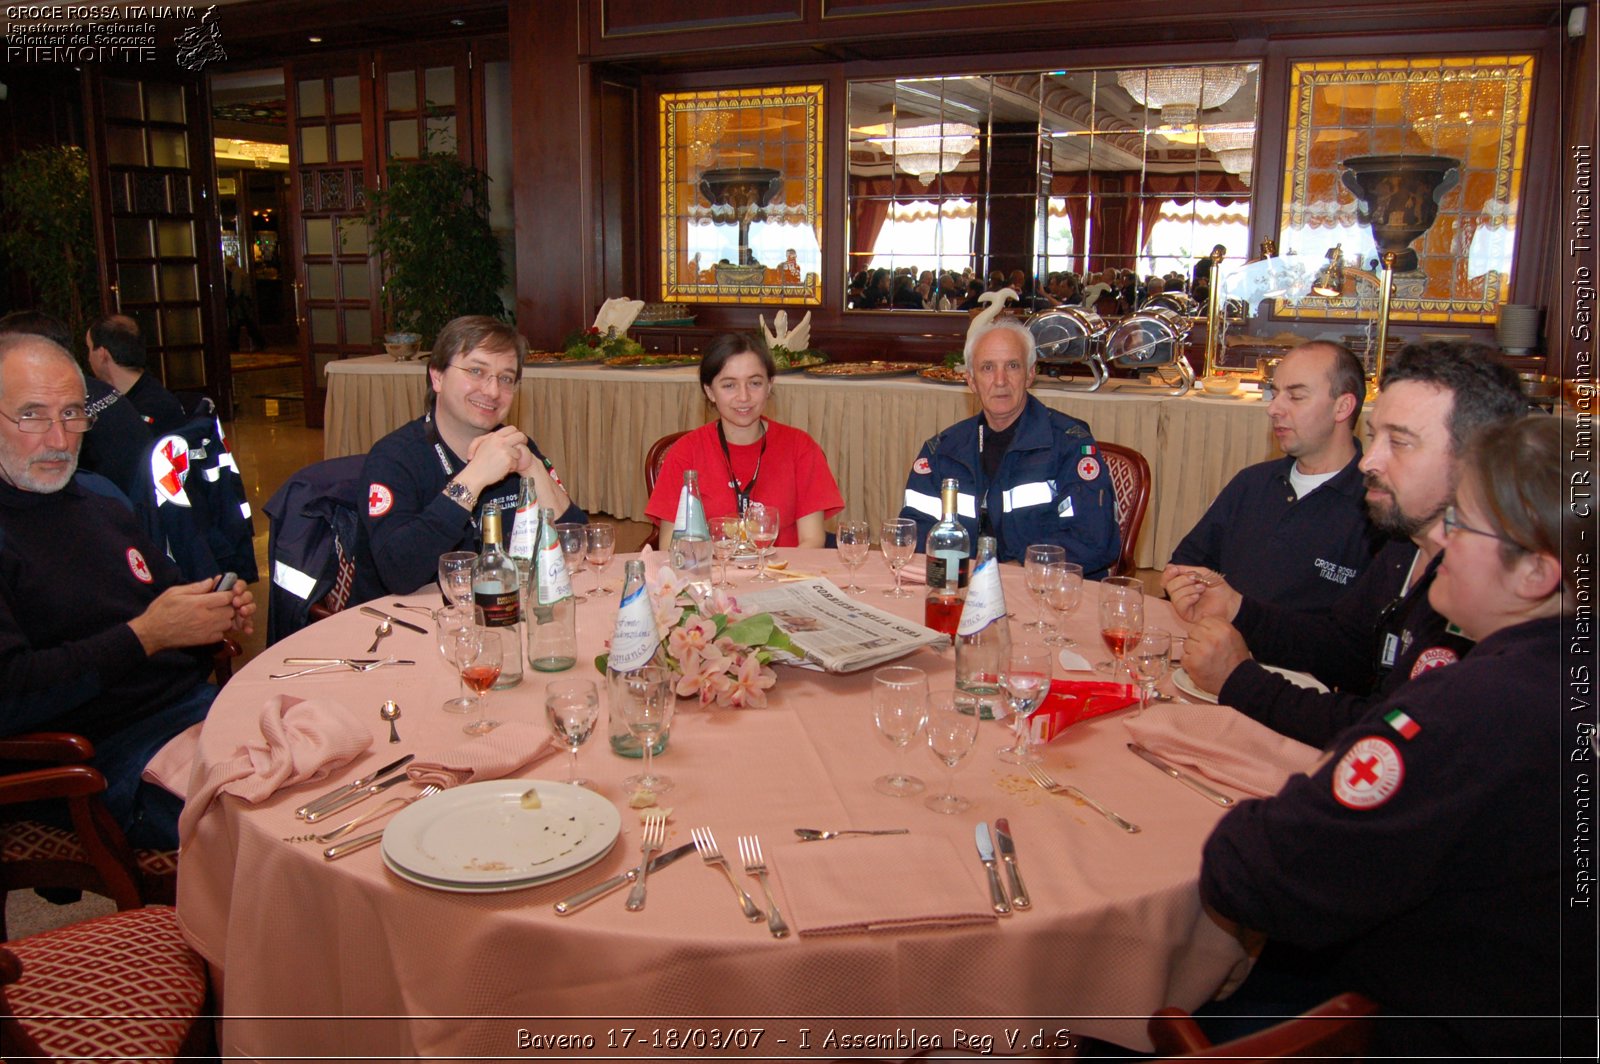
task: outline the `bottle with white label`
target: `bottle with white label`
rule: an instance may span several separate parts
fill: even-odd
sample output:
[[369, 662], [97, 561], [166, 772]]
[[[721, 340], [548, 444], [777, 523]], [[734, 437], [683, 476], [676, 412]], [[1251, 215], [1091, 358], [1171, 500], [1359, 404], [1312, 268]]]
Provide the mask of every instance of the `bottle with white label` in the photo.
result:
[[[636, 758], [642, 757], [642, 744], [627, 728], [618, 700], [624, 696], [620, 682], [631, 673], [657, 663], [660, 644], [653, 608], [646, 584], [643, 560], [628, 560], [625, 565], [621, 600], [607, 661], [608, 715], [609, 740], [613, 752], [621, 756]], [[652, 744], [652, 756], [661, 753], [667, 744], [668, 732], [663, 729]]]
[[991, 703], [1003, 696], [1001, 680], [1010, 648], [1009, 629], [994, 536], [980, 536], [972, 573], [955, 638], [956, 688], [976, 697], [983, 717], [994, 716]]
[[474, 603], [483, 611], [485, 628], [497, 632], [503, 641], [501, 673], [493, 689], [509, 688], [520, 683], [523, 676], [522, 643], [523, 629], [519, 598], [520, 580], [516, 565], [501, 547], [501, 514], [497, 505], [491, 502], [485, 505], [482, 520], [482, 550], [473, 570]]
[[[517, 568], [520, 580], [519, 587], [525, 592], [532, 584], [532, 564], [538, 535], [539, 515], [536, 498], [530, 478], [523, 478], [517, 505], [506, 547], [506, 551]], [[524, 621], [527, 616], [527, 607], [525, 601], [523, 605]]]
[[560, 540], [554, 526], [554, 509], [544, 508], [539, 511], [539, 524], [532, 569], [532, 579], [527, 598], [529, 616], [527, 626], [528, 656], [530, 667], [542, 672], [558, 672], [571, 668], [576, 662], [576, 609], [571, 582]]
[[957, 518], [958, 480], [948, 477], [941, 484], [941, 519], [929, 532], [926, 543], [927, 568], [926, 573], [925, 625], [954, 638], [968, 581], [969, 536]]
[[698, 482], [698, 471], [686, 469], [670, 544], [671, 566], [678, 575], [692, 581], [708, 580], [713, 551], [710, 534]]

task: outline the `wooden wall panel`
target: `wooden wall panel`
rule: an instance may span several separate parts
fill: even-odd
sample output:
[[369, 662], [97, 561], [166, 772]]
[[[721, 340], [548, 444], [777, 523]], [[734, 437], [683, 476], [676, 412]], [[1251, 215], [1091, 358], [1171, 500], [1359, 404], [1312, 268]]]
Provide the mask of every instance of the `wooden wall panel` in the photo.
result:
[[601, 0], [596, 5], [601, 38], [634, 37], [653, 34], [683, 33], [700, 30], [799, 23], [805, 18], [804, 0], [652, 0], [645, 4], [635, 0]]

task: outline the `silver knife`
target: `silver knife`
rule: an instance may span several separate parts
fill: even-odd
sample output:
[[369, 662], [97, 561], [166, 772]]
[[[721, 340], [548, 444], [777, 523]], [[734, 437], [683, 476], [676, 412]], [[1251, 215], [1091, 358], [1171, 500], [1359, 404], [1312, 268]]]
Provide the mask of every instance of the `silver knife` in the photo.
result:
[[1000, 883], [993, 845], [990, 838], [987, 822], [979, 822], [976, 828], [975, 836], [976, 846], [982, 862], [986, 868], [993, 909], [997, 914], [1004, 915], [1010, 914], [1011, 908]]
[[1031, 900], [1018, 868], [1013, 839], [1010, 832], [1008, 820], [1002, 817], [997, 819], [994, 825], [994, 832], [1000, 855], [1006, 866], [1012, 904], [1015, 909], [1021, 910], [1031, 907]]
[[381, 778], [404, 767], [414, 759], [415, 754], [407, 754], [370, 774], [359, 778], [337, 788], [309, 802], [295, 811], [295, 817], [303, 818], [308, 814], [361, 788], [369, 785]]
[[368, 797], [408, 780], [409, 776], [404, 773], [400, 773], [358, 789], [326, 805], [307, 813], [304, 818], [308, 822], [316, 822], [358, 803]]
[[[633, 882], [637, 875], [637, 868], [630, 867], [628, 870], [554, 904], [554, 911], [559, 915], [569, 915], [592, 902]], [[686, 843], [656, 856], [650, 863], [650, 872], [654, 873], [696, 849], [693, 843]]]
[[384, 619], [395, 625], [406, 628], [419, 633], [428, 634], [428, 630], [418, 625], [369, 606], [362, 606], [359, 611], [365, 614]]
[[1215, 790], [1188, 773], [1181, 771], [1139, 744], [1131, 742], [1127, 744], [1129, 750], [1170, 777], [1189, 787], [1208, 799], [1223, 807], [1233, 807], [1237, 800]]
[[385, 831], [381, 829], [347, 841], [341, 842], [327, 848], [322, 852], [325, 860], [334, 860], [381, 841]]

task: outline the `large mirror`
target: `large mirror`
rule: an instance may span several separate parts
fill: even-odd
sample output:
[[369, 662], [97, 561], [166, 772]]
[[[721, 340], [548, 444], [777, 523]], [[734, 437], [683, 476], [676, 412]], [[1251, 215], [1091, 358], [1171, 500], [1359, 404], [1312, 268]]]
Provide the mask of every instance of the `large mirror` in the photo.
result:
[[1256, 64], [997, 74], [850, 82], [849, 87], [849, 209], [847, 309], [882, 311], [966, 310], [985, 288], [1017, 286], [1030, 309], [1080, 304], [1105, 313], [1127, 313], [1160, 291], [1203, 289], [1209, 266], [1199, 265], [1218, 244], [1233, 261], [1247, 260], [1259, 79]]

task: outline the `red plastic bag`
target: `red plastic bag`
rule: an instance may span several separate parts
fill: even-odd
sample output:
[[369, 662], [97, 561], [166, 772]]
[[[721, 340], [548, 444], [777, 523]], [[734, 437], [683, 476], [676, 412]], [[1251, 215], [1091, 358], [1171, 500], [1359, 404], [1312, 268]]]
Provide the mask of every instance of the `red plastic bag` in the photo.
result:
[[1079, 681], [1053, 680], [1049, 694], [1030, 716], [1030, 728], [1037, 741], [1048, 742], [1067, 728], [1083, 720], [1122, 709], [1137, 703], [1137, 690], [1133, 685], [1103, 681]]

